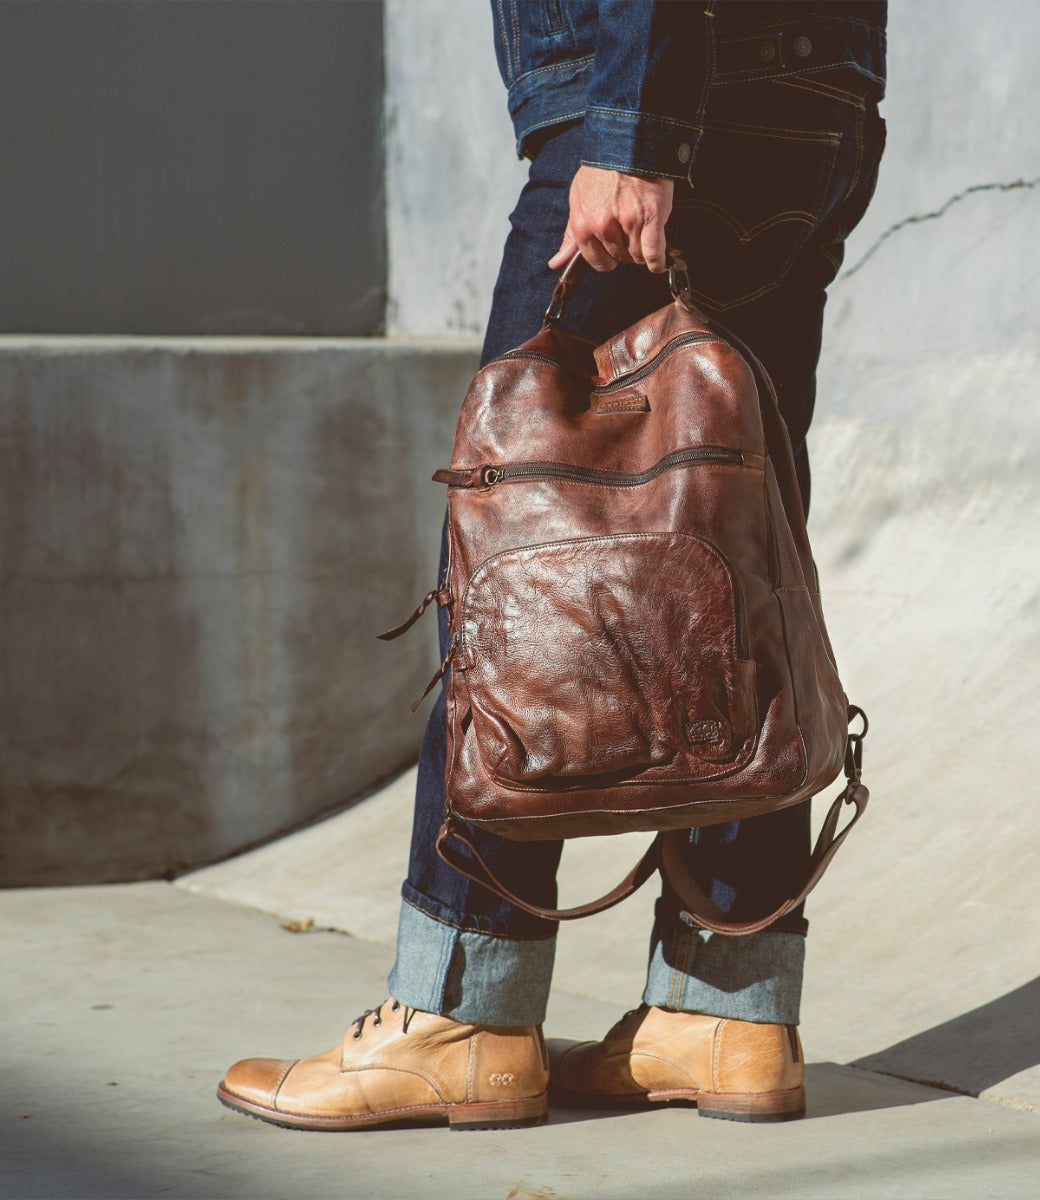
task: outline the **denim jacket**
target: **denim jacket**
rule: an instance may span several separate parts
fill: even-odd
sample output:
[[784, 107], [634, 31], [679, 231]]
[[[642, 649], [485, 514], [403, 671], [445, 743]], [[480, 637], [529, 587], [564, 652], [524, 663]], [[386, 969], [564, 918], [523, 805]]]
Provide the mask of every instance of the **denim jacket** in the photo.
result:
[[720, 69], [779, 75], [847, 68], [860, 74], [877, 99], [883, 91], [885, 0], [498, 0], [491, 0], [497, 59], [506, 88], [520, 157], [530, 150], [537, 131], [569, 121], [583, 120], [583, 163], [657, 177], [689, 178], [700, 137], [710, 84]]

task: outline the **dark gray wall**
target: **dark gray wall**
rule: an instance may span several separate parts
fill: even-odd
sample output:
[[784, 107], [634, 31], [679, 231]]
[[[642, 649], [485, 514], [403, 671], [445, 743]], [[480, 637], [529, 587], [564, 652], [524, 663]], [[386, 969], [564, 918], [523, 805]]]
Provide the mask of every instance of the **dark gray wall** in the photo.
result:
[[444, 348], [382, 340], [51, 341], [0, 339], [0, 729], [0, 885], [138, 879], [213, 860], [348, 802], [415, 759], [428, 709], [408, 711], [437, 664], [434, 613], [397, 642], [379, 642], [376, 634], [402, 621], [435, 582], [444, 490], [429, 475], [447, 461], [458, 404], [476, 364], [476, 346]]
[[382, 175], [382, 2], [176, 0], [59, 2], [2, 0], [0, 21], [0, 330], [9, 332], [378, 334], [383, 327], [386, 275]]

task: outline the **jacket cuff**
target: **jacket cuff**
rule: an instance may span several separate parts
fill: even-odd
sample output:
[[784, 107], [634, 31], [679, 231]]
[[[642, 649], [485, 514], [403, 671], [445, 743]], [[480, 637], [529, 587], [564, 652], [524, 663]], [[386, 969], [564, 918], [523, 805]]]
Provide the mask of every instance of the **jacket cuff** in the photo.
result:
[[584, 121], [582, 161], [584, 165], [605, 168], [634, 174], [686, 180], [694, 160], [701, 133], [698, 127], [664, 118], [620, 110], [591, 107], [586, 110]]

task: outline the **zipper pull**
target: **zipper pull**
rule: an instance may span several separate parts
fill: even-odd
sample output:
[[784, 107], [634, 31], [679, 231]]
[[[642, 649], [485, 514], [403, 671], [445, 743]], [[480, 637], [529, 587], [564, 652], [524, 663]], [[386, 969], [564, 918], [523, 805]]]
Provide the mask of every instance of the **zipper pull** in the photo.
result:
[[443, 469], [436, 471], [433, 477], [435, 482], [446, 483], [449, 487], [460, 488], [470, 488], [489, 487], [501, 481], [506, 475], [506, 470], [488, 465], [464, 469]]
[[440, 607], [445, 607], [450, 601], [450, 589], [446, 586], [438, 589], [428, 592], [414, 613], [405, 621], [399, 625], [383, 633], [377, 635], [380, 640], [392, 640], [406, 632], [423, 614], [430, 603], [436, 600]]
[[440, 680], [445, 676], [460, 639], [458, 630], [452, 636], [445, 656], [438, 670], [431, 679], [420, 697], [410, 706], [413, 714]]

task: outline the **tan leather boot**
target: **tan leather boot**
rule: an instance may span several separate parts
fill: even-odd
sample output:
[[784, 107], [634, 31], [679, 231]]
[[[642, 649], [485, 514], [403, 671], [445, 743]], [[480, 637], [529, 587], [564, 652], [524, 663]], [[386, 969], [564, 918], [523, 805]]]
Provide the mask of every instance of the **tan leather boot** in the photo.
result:
[[804, 1063], [797, 1029], [794, 1025], [762, 1024], [644, 1006], [623, 1016], [602, 1042], [575, 1042], [549, 1038], [551, 1093], [555, 1099], [577, 1104], [614, 1105], [675, 1101], [695, 1101], [701, 1116], [747, 1121], [787, 1120], [804, 1115]]
[[226, 1106], [283, 1127], [314, 1130], [342, 1130], [431, 1117], [446, 1118], [453, 1129], [488, 1129], [509, 1128], [541, 1123], [547, 1115], [548, 1061], [540, 1027], [513, 1028], [466, 1024], [406, 1007], [392, 1000], [364, 1013], [346, 1033], [341, 1044], [324, 1053], [300, 1060], [248, 1059], [232, 1065], [216, 1093]]

